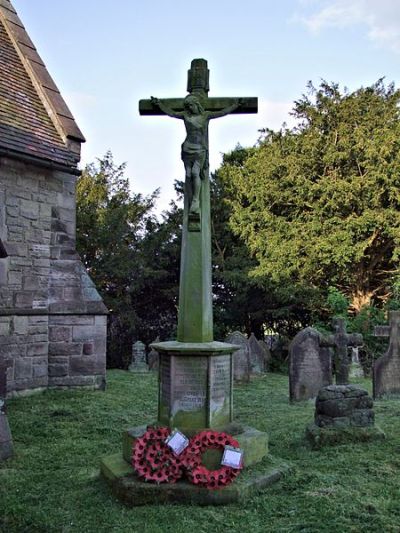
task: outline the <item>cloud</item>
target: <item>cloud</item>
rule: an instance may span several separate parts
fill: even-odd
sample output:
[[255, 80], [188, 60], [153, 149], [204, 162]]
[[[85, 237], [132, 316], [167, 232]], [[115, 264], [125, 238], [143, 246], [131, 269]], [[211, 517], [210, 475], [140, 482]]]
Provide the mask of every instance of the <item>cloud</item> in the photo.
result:
[[400, 0], [333, 0], [329, 1], [325, 0], [312, 1], [308, 0], [298, 0], [303, 11], [308, 10], [308, 14], [301, 14], [296, 17], [313, 33], [317, 33], [326, 28], [344, 28], [357, 25], [366, 27], [368, 38], [379, 46], [390, 49], [395, 52], [400, 54]]

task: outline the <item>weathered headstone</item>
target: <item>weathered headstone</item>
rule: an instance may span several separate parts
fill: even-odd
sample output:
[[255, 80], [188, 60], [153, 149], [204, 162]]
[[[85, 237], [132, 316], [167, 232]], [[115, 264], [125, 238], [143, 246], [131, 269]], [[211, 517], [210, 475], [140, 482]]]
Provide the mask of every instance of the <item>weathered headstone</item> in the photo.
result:
[[311, 327], [308, 327], [296, 334], [289, 347], [289, 379], [290, 401], [304, 400], [316, 397], [320, 388], [332, 383], [332, 366], [330, 352], [328, 347], [323, 345], [323, 337], [318, 331]]
[[389, 347], [385, 354], [375, 361], [373, 368], [373, 394], [375, 399], [383, 396], [393, 394], [400, 395], [400, 311], [391, 311], [389, 314], [389, 327], [385, 326], [377, 326], [375, 329], [375, 335], [385, 337], [389, 336]]
[[246, 337], [240, 331], [235, 331], [226, 338], [226, 342], [233, 345], [240, 347], [233, 355], [234, 380], [240, 382], [249, 382], [250, 378], [250, 359], [248, 341]]
[[248, 340], [250, 357], [251, 373], [256, 374], [262, 374], [265, 370], [265, 353], [264, 349], [260, 346], [259, 342], [252, 332]]
[[363, 339], [361, 334], [347, 334], [345, 320], [344, 318], [335, 317], [332, 322], [335, 333], [327, 337], [327, 344], [333, 346], [335, 350], [335, 368], [336, 384], [349, 384], [349, 375], [351, 363], [351, 358], [349, 355], [349, 347], [360, 346], [363, 344]]
[[[155, 349], [151, 347], [150, 352], [149, 352], [147, 357], [148, 365], [150, 371], [158, 371], [159, 367], [159, 354]], [[160, 340], [158, 336], [153, 343], [158, 343]]]
[[364, 371], [359, 359], [359, 347], [357, 346], [355, 347], [351, 347], [351, 356], [350, 377], [353, 378], [357, 378], [364, 377]]
[[140, 341], [136, 341], [132, 347], [132, 360], [129, 366], [129, 372], [144, 373], [149, 372], [149, 368], [146, 362], [146, 356], [145, 345]]
[[7, 392], [7, 383], [6, 376], [7, 368], [4, 363], [0, 362], [0, 462], [7, 459], [11, 457], [13, 453], [13, 446], [11, 434], [7, 418], [5, 400]]
[[270, 348], [269, 347], [266, 342], [262, 339], [258, 341], [260, 345], [264, 352], [264, 370], [267, 372], [269, 369], [272, 357]]
[[316, 404], [314, 422], [306, 428], [306, 436], [313, 448], [320, 448], [326, 445], [332, 445], [366, 441], [385, 438], [384, 434], [379, 428], [374, 426], [374, 420], [373, 401], [366, 390], [362, 389], [355, 385], [332, 385], [321, 388], [316, 399]]

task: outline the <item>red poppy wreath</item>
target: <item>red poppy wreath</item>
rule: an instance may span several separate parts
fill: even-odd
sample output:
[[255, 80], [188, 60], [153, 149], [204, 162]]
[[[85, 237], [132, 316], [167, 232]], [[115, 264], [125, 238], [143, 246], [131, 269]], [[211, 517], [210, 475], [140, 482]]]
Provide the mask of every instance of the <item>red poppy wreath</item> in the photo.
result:
[[202, 454], [208, 449], [219, 449], [224, 450], [226, 446], [238, 448], [239, 444], [234, 438], [223, 432], [207, 430], [201, 432], [193, 437], [182, 454], [177, 456], [165, 442], [171, 432], [169, 428], [153, 428], [149, 427], [143, 435], [135, 441], [132, 457], [132, 466], [140, 478], [158, 483], [175, 483], [185, 471], [190, 483], [213, 490], [223, 488], [232, 482], [240, 472], [242, 466], [235, 468], [224, 465], [215, 470], [209, 470], [202, 463]]

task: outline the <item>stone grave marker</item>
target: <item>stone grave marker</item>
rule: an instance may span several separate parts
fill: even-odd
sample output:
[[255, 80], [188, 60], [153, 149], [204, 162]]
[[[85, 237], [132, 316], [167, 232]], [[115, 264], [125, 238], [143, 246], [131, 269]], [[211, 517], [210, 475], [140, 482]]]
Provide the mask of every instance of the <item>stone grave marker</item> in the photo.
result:
[[240, 331], [235, 331], [226, 338], [226, 342], [233, 345], [240, 347], [233, 355], [234, 380], [240, 382], [249, 382], [250, 378], [250, 358], [248, 342], [247, 338]]
[[375, 399], [383, 396], [393, 394], [400, 395], [400, 311], [391, 311], [389, 314], [389, 326], [376, 326], [374, 332], [375, 336], [382, 337], [389, 337], [389, 347], [385, 354], [375, 361], [373, 368], [373, 395]]
[[264, 349], [260, 346], [259, 342], [253, 333], [250, 334], [248, 341], [250, 357], [251, 373], [256, 374], [261, 374], [265, 372], [265, 353]]
[[315, 329], [311, 327], [307, 327], [296, 335], [290, 344], [289, 349], [289, 381], [290, 401], [294, 401], [305, 400], [316, 397], [321, 387], [332, 384], [332, 368], [331, 357], [329, 347], [324, 344], [322, 335]]
[[266, 372], [268, 371], [270, 366], [272, 355], [271, 356], [271, 351], [266, 342], [262, 339], [258, 341], [261, 347], [264, 351], [264, 368]]
[[132, 361], [129, 367], [129, 372], [140, 373], [145, 373], [149, 371], [149, 368], [146, 362], [146, 356], [145, 345], [140, 341], [136, 341], [132, 347]]
[[335, 350], [335, 368], [336, 384], [349, 384], [349, 375], [351, 364], [351, 357], [349, 354], [349, 347], [361, 346], [363, 343], [362, 335], [357, 333], [349, 334], [346, 331], [345, 318], [335, 317], [332, 322], [335, 333], [328, 336], [326, 343], [329, 346], [333, 346]]
[[[159, 354], [152, 346], [149, 353], [147, 357], [148, 365], [150, 371], [158, 371], [159, 367]], [[160, 340], [158, 336], [152, 344], [160, 342]]]
[[5, 460], [11, 457], [13, 453], [13, 446], [11, 434], [6, 413], [6, 406], [5, 402], [7, 391], [7, 383], [6, 379], [7, 375], [7, 368], [4, 362], [0, 362], [0, 462]]
[[359, 347], [357, 346], [355, 347], [351, 347], [351, 356], [350, 377], [353, 378], [359, 378], [364, 377], [364, 372], [361, 364], [359, 358]]

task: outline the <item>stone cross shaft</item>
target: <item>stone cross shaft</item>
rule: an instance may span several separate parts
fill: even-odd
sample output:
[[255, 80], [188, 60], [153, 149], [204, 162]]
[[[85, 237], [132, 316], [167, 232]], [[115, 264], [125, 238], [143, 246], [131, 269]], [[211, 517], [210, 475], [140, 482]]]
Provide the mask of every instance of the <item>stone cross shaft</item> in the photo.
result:
[[208, 97], [209, 85], [209, 72], [206, 59], [194, 59], [188, 72], [187, 96], [183, 98], [175, 98], [161, 99], [153, 98], [139, 101], [139, 111], [141, 115], [164, 115], [183, 120], [186, 130], [186, 138], [182, 145], [181, 157], [185, 168], [185, 186], [180, 281], [177, 341], [189, 343], [213, 342], [212, 284], [211, 279], [211, 229], [210, 204], [208, 126], [210, 120], [230, 114], [245, 113], [257, 113], [257, 97], [234, 98], [228, 97]]
[[361, 346], [363, 343], [363, 338], [361, 334], [348, 334], [346, 331], [345, 319], [341, 318], [334, 318], [332, 323], [335, 333], [329, 336], [326, 343], [326, 344], [335, 348], [335, 366], [336, 384], [340, 385], [349, 384], [349, 375], [351, 363], [351, 359], [348, 348], [350, 347]]

